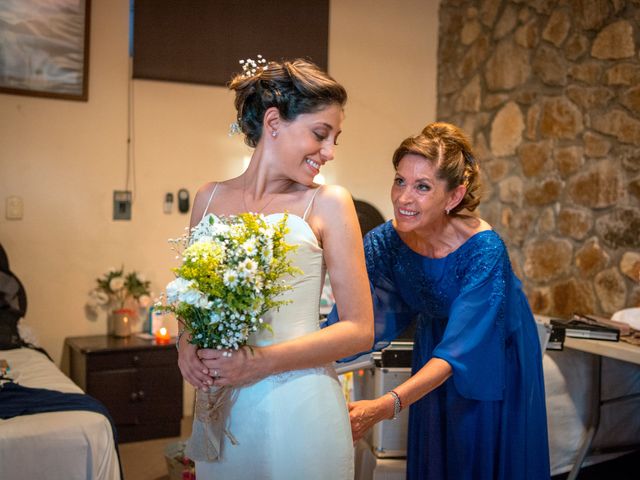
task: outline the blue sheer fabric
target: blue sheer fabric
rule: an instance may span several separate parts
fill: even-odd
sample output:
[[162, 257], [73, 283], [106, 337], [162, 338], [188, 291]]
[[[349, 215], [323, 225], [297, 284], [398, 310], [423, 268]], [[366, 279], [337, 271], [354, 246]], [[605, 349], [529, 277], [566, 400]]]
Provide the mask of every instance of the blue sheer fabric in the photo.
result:
[[[365, 253], [373, 298], [376, 334], [374, 349], [381, 349], [397, 337], [412, 321], [416, 321], [412, 371], [416, 372], [432, 357], [442, 358], [452, 366], [453, 374], [446, 382], [410, 407], [407, 470], [408, 479], [544, 479], [550, 476], [545, 402], [541, 352], [536, 325], [520, 283], [512, 271], [506, 247], [496, 232], [484, 231], [476, 234], [448, 256], [438, 259], [424, 257], [411, 250], [399, 237], [391, 223], [387, 222], [370, 232], [365, 239]], [[327, 324], [338, 322], [338, 312], [334, 308]]]

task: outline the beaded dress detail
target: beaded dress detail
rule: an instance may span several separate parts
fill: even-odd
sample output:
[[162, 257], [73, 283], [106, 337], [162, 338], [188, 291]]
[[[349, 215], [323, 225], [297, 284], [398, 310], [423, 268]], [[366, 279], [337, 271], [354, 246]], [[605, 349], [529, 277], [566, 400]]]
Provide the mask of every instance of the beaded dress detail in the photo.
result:
[[[425, 257], [410, 249], [397, 234], [390, 221], [367, 233], [365, 240], [367, 267], [373, 296], [376, 350], [383, 348], [415, 321], [415, 329], [412, 370], [416, 372], [435, 356], [451, 364], [453, 374], [449, 379], [410, 407], [407, 471], [407, 479], [549, 479], [549, 461], [541, 352], [535, 322], [517, 277], [513, 274], [506, 248], [498, 234], [490, 230], [476, 233], [456, 250], [442, 258]], [[327, 320], [329, 324], [339, 320], [335, 309]]]

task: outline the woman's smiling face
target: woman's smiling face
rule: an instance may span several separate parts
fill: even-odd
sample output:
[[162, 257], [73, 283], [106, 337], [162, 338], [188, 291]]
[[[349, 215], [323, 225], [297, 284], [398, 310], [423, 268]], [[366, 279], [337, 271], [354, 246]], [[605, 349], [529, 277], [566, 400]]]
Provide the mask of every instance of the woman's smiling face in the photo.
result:
[[278, 133], [278, 141], [280, 145], [280, 153], [283, 159], [288, 159], [285, 167], [292, 178], [302, 184], [310, 184], [315, 176], [320, 172], [321, 167], [329, 161], [333, 160], [338, 137], [341, 132], [341, 126], [344, 114], [341, 106], [333, 104], [313, 113], [300, 114], [291, 122], [284, 122]]
[[448, 190], [446, 181], [437, 178], [437, 171], [433, 163], [421, 155], [407, 154], [399, 161], [391, 191], [391, 196], [396, 224], [396, 229], [401, 232], [426, 229], [443, 219], [446, 208], [451, 208], [452, 192]]

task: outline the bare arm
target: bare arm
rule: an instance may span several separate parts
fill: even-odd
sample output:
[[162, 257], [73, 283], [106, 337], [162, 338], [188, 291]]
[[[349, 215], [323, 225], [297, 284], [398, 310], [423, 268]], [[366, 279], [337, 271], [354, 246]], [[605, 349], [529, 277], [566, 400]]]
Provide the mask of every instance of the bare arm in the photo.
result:
[[[439, 358], [432, 358], [414, 375], [397, 387], [393, 389], [400, 397], [403, 409], [414, 403], [446, 381], [452, 374], [452, 369], [449, 363]], [[366, 400], [355, 402], [349, 405], [353, 439], [357, 441], [376, 423], [382, 420], [393, 418], [394, 409], [394, 397], [389, 394], [385, 394], [373, 400]]]
[[229, 357], [223, 357], [220, 351], [203, 350], [199, 352], [209, 369], [221, 375], [215, 385], [237, 385], [251, 382], [277, 372], [318, 366], [371, 348], [373, 341], [373, 315], [371, 298], [364, 259], [362, 239], [353, 202], [348, 192], [339, 186], [323, 187], [315, 200], [313, 212], [314, 216], [314, 226], [320, 233], [326, 263], [329, 270], [336, 300], [340, 313], [340, 322], [326, 328], [300, 338], [267, 347], [250, 349], [245, 348]]

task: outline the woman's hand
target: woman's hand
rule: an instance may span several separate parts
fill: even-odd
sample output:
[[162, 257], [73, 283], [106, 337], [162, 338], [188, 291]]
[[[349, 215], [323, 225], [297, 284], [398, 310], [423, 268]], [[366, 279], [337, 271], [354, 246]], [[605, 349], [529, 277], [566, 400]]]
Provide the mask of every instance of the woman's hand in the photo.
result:
[[193, 386], [200, 389], [207, 390], [209, 386], [214, 383], [210, 375], [207, 366], [202, 362], [198, 356], [198, 350], [196, 346], [188, 342], [186, 333], [179, 339], [178, 360], [178, 365], [184, 379]]
[[237, 350], [218, 350], [204, 349], [198, 350], [198, 355], [202, 363], [208, 370], [214, 381], [214, 386], [239, 386], [253, 383], [267, 376], [269, 372], [266, 366], [266, 359], [263, 350], [259, 347], [251, 347], [245, 346]]
[[394, 410], [394, 399], [389, 395], [384, 395], [373, 400], [364, 400], [350, 403], [348, 404], [353, 439], [354, 443], [361, 439], [367, 431], [379, 421], [392, 418]]

